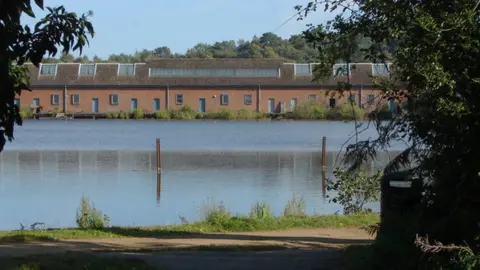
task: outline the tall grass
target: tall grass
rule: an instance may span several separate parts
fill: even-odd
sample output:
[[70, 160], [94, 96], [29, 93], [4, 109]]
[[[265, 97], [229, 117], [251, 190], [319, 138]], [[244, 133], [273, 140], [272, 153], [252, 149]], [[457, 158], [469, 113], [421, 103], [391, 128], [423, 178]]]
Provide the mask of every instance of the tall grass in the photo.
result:
[[270, 207], [268, 203], [264, 202], [256, 202], [251, 208], [249, 215], [250, 218], [255, 219], [261, 219], [272, 218], [274, 217]]
[[294, 194], [292, 197], [287, 203], [284, 210], [284, 216], [306, 216], [305, 207], [305, 202], [303, 198], [304, 197], [296, 197]]
[[88, 198], [82, 196], [79, 207], [76, 214], [76, 223], [79, 229], [103, 229], [108, 226], [109, 221], [109, 217], [101, 212], [101, 211], [96, 209], [93, 204]]

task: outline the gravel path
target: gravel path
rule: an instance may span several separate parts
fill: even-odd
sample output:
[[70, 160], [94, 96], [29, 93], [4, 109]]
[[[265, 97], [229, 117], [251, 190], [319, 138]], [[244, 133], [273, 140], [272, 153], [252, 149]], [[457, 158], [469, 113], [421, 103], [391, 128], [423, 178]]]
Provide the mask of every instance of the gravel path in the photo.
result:
[[[245, 233], [217, 233], [190, 235], [183, 237], [151, 238], [118, 238], [96, 239], [64, 240], [53, 242], [44, 242], [0, 244], [0, 256], [23, 256], [32, 254], [59, 253], [67, 251], [81, 251], [85, 252], [96, 251], [99, 256], [125, 256], [143, 259], [153, 265], [169, 270], [212, 269], [240, 270], [253, 269], [291, 270], [298, 269], [312, 270], [317, 269], [339, 269], [338, 262], [343, 248], [348, 245], [369, 243], [371, 239], [367, 233], [359, 229], [346, 228], [342, 229], [320, 229], [300, 229], [281, 231]], [[237, 252], [239, 251], [221, 251], [224, 245], [268, 245], [282, 246], [284, 250]], [[218, 251], [170, 251], [173, 249], [212, 246], [220, 246]]]

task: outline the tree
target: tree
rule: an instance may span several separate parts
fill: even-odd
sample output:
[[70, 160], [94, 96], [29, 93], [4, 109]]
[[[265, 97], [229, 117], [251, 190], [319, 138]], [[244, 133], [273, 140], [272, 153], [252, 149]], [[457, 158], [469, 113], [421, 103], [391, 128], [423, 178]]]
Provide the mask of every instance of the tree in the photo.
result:
[[[35, 17], [30, 0], [21, 0], [17, 1], [0, 1], [0, 8], [0, 62], [0, 116], [0, 152], [2, 151], [7, 140], [13, 140], [15, 124], [22, 125], [22, 120], [19, 113], [19, 108], [14, 103], [15, 95], [20, 95], [22, 90], [29, 90], [29, 71], [23, 64], [29, 61], [38, 67], [44, 56], [55, 57], [58, 51], [57, 46], [61, 47], [62, 54], [67, 54], [78, 49], [81, 54], [84, 46], [88, 45], [88, 36], [93, 37], [94, 31], [92, 24], [88, 21], [88, 17], [92, 15], [92, 11], [79, 17], [76, 13], [67, 12], [63, 6], [54, 8], [46, 7], [49, 13], [32, 28], [21, 24], [20, 19], [21, 15], [25, 14], [31, 17]], [[36, 5], [43, 9], [43, 0], [35, 0]]]
[[160, 58], [168, 58], [172, 57], [172, 53], [170, 49], [171, 48], [169, 48], [165, 46], [160, 46], [162, 47], [158, 47], [153, 50], [153, 55]]
[[[304, 32], [304, 37], [319, 49], [319, 64], [315, 71], [316, 80], [322, 80], [331, 76], [331, 65], [340, 59], [354, 64], [355, 53], [361, 51], [366, 59], [380, 63], [393, 62], [393, 71], [388, 78], [372, 78], [377, 87], [383, 90], [385, 99], [410, 100], [410, 110], [397, 115], [389, 122], [376, 122], [379, 138], [357, 142], [347, 147], [345, 162], [353, 172], [364, 161], [370, 158], [393, 142], [402, 140], [407, 142], [407, 148], [385, 168], [385, 172], [393, 172], [404, 166], [414, 166], [411, 175], [423, 190], [420, 204], [415, 207], [414, 216], [401, 222], [401, 229], [382, 237], [394, 237], [404, 244], [403, 250], [376, 257], [389, 259], [380, 269], [470, 269], [479, 264], [480, 238], [480, 203], [477, 196], [480, 192], [480, 145], [476, 142], [480, 135], [480, 63], [477, 59], [480, 55], [480, 18], [478, 0], [395, 1], [385, 0], [355, 1], [339, 0], [311, 1], [306, 7], [296, 6], [302, 19], [318, 8], [341, 13], [332, 20], [320, 26], [312, 26]], [[385, 252], [397, 243], [390, 238], [388, 244], [376, 250]], [[349, 91], [352, 86], [340, 81], [338, 92]], [[369, 42], [363, 49], [357, 42], [359, 36]], [[435, 242], [429, 244], [428, 238]]]

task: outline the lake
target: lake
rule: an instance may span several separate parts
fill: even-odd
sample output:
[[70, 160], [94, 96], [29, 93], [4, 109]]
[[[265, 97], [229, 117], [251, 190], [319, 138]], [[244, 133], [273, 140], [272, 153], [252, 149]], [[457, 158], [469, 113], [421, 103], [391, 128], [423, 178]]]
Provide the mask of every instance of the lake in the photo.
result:
[[[330, 177], [341, 146], [353, 135], [353, 124], [336, 122], [175, 122], [122, 120], [94, 121], [82, 120], [66, 121], [32, 120], [17, 128], [14, 141], [6, 145], [5, 150], [0, 156], [0, 229], [18, 229], [20, 223], [29, 224], [42, 221], [49, 227], [75, 227], [75, 212], [81, 196], [85, 195], [94, 201], [95, 206], [111, 217], [111, 225], [155, 225], [180, 223], [179, 215], [190, 221], [201, 219], [202, 205], [222, 202], [232, 213], [247, 214], [252, 204], [258, 201], [267, 201], [276, 215], [281, 214], [287, 201], [294, 195], [305, 198], [308, 213], [326, 214], [341, 211], [341, 206], [329, 203], [322, 193], [321, 136], [327, 136], [327, 177]], [[155, 169], [155, 138], [160, 138], [162, 147], [162, 180], [159, 191]], [[386, 153], [380, 155], [375, 162], [366, 166], [371, 169], [381, 169], [392, 156]], [[375, 138], [377, 132], [372, 127], [360, 135], [360, 139]], [[402, 148], [401, 144], [392, 146], [393, 153]], [[370, 206], [377, 211], [379, 206], [375, 203]]]

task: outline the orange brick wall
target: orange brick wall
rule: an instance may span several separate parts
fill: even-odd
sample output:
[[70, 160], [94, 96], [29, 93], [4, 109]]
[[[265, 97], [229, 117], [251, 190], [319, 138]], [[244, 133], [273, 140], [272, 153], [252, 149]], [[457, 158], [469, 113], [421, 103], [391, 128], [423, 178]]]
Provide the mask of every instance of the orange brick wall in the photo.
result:
[[[168, 101], [170, 109], [178, 109], [184, 105], [189, 105], [195, 110], [199, 110], [199, 99], [204, 98], [206, 102], [206, 112], [217, 111], [221, 109], [237, 110], [243, 108], [253, 111], [257, 111], [257, 96], [260, 95], [259, 106], [259, 111], [268, 112], [268, 99], [274, 99], [277, 112], [280, 110], [280, 102], [284, 102], [287, 112], [290, 108], [290, 100], [296, 98], [298, 104], [308, 101], [309, 95], [316, 95], [316, 99], [317, 103], [325, 106], [329, 105], [330, 96], [326, 96], [326, 90], [314, 89], [261, 89], [259, 94], [256, 88], [228, 89], [171, 89], [167, 91], [165, 87], [157, 89], [77, 89], [67, 89], [67, 112], [83, 112], [87, 113], [92, 112], [92, 99], [97, 98], [99, 102], [99, 112], [118, 112], [122, 111], [126, 112], [130, 111], [131, 99], [136, 98], [138, 107], [146, 112], [153, 112], [154, 106], [153, 100], [157, 98], [160, 99], [160, 109], [164, 111], [167, 107], [166, 100], [168, 92]], [[39, 98], [44, 112], [48, 112], [56, 109], [61, 113], [63, 110], [63, 89], [42, 89], [30, 91], [23, 91], [19, 98], [21, 108], [33, 104], [33, 98]], [[372, 107], [367, 104], [368, 95], [372, 94], [376, 96], [382, 93], [378, 90], [364, 89], [361, 92], [361, 103], [367, 111]], [[342, 97], [335, 97], [337, 106], [348, 100], [348, 92]], [[117, 94], [119, 101], [118, 105], [110, 105], [110, 94]], [[54, 105], [51, 104], [51, 94], [59, 94], [59, 105]], [[229, 101], [228, 105], [221, 105], [221, 94], [229, 94]], [[80, 104], [76, 105], [72, 105], [71, 95], [79, 94], [80, 100]], [[176, 104], [176, 94], [183, 94], [183, 105]], [[244, 103], [244, 99], [245, 95], [252, 95], [252, 102], [249, 106]], [[358, 105], [360, 90], [353, 90]], [[380, 100], [376, 98], [375, 106]]]

